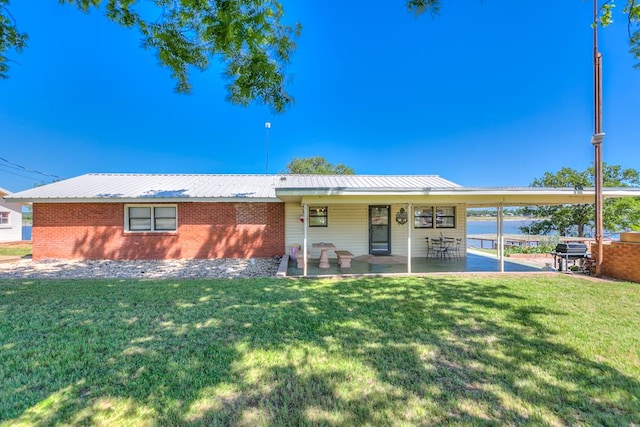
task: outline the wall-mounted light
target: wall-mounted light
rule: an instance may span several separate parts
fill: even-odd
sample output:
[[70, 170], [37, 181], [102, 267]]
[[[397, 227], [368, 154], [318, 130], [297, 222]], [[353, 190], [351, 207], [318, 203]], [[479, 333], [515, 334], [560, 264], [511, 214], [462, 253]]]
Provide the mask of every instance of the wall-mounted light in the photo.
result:
[[399, 225], [403, 225], [407, 223], [408, 219], [408, 215], [407, 211], [403, 208], [399, 208], [401, 209], [397, 212], [395, 219], [396, 221]]

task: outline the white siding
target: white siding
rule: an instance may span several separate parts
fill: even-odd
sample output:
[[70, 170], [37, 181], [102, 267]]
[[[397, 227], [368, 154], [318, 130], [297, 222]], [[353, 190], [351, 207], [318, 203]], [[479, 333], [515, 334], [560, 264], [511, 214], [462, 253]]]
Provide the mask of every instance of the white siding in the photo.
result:
[[[439, 238], [441, 235], [445, 237], [460, 238], [462, 239], [461, 251], [463, 255], [466, 253], [466, 206], [463, 204], [438, 204], [433, 206], [456, 206], [456, 228], [412, 228], [412, 257], [426, 257], [426, 242], [425, 237], [434, 238]], [[410, 221], [413, 227], [413, 209], [410, 215]], [[421, 202], [418, 206], [432, 206], [427, 203]]]
[[[369, 204], [348, 204], [314, 203], [313, 206], [328, 206], [328, 227], [308, 227], [308, 252], [310, 258], [319, 258], [320, 251], [312, 248], [312, 243], [325, 242], [333, 243], [339, 250], [348, 250], [356, 256], [369, 254], [368, 213]], [[444, 236], [463, 239], [463, 254], [465, 250], [466, 220], [466, 207], [462, 204], [456, 204], [456, 229], [420, 229], [412, 228], [412, 257], [426, 257], [426, 248], [425, 237], [439, 237], [441, 232]], [[304, 224], [299, 220], [304, 210], [299, 203], [285, 203], [285, 246], [288, 254], [292, 244], [298, 244], [302, 246], [304, 233]], [[407, 210], [407, 204], [391, 204], [391, 220], [390, 224], [391, 238], [391, 250], [393, 254], [406, 256], [408, 252], [408, 226], [413, 227], [413, 209], [409, 214], [408, 224], [400, 225], [395, 222], [396, 213], [403, 207]], [[384, 204], [377, 201], [370, 205], [380, 205]], [[329, 252], [329, 257], [335, 257], [334, 252]], [[422, 201], [420, 205], [428, 205]]]
[[[312, 248], [312, 243], [327, 242], [333, 243], [338, 250], [349, 250], [357, 256], [368, 253], [368, 205], [355, 204], [351, 205], [345, 204], [336, 205], [326, 204], [313, 204], [320, 206], [328, 206], [328, 227], [308, 227], [308, 252], [310, 258], [319, 258], [320, 251]], [[296, 203], [286, 203], [285, 208], [286, 227], [285, 232], [285, 243], [288, 251], [291, 244], [294, 243], [302, 245], [304, 234], [304, 225], [299, 219], [302, 214], [302, 207]], [[329, 252], [329, 256], [335, 258], [334, 252]]]
[[[391, 241], [391, 254], [407, 256], [408, 252], [408, 228], [411, 223], [412, 225], [411, 216], [409, 213], [409, 219], [407, 223], [402, 225], [398, 224], [395, 219], [397, 213], [399, 212], [400, 208], [404, 208], [408, 212], [406, 204], [393, 204], [391, 207], [390, 223]], [[414, 246], [412, 244], [412, 251], [415, 251]], [[412, 256], [416, 256], [415, 252]]]
[[9, 212], [9, 224], [0, 224], [0, 242], [7, 242], [20, 241], [22, 238], [22, 220], [21, 205], [13, 203], [8, 203], [1, 199], [0, 200], [0, 212]]

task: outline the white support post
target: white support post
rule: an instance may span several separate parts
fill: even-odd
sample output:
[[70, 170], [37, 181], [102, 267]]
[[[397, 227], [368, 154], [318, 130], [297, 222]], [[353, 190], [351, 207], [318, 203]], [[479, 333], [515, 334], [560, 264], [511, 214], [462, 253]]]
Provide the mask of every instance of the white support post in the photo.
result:
[[408, 273], [412, 273], [412, 222], [413, 218], [412, 211], [412, 204], [408, 202], [408, 222], [407, 220], [408, 229]]
[[308, 273], [308, 248], [307, 250], [308, 242], [308, 205], [304, 203], [303, 208], [303, 276], [307, 277]]
[[503, 207], [502, 205], [498, 207], [498, 253], [500, 269], [500, 272], [504, 272], [504, 236], [503, 231], [504, 231], [503, 227], [504, 215]]

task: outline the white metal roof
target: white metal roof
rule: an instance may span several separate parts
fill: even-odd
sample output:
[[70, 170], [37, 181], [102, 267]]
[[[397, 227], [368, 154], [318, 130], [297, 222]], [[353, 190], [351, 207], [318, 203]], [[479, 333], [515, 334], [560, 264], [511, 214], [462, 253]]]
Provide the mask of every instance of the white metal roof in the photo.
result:
[[[5, 196], [6, 200], [16, 202], [106, 202], [113, 201], [124, 202], [159, 201], [168, 202], [191, 201], [252, 201], [279, 202], [283, 200], [298, 200], [302, 197], [348, 196], [439, 196], [473, 205], [524, 204], [590, 203], [594, 196], [593, 189], [576, 190], [569, 188], [534, 188], [530, 187], [490, 188], [464, 187], [435, 175], [297, 175], [281, 174], [277, 175], [187, 174], [88, 174]], [[640, 189], [634, 188], [613, 189], [604, 188], [604, 197], [640, 196]]]
[[11, 198], [36, 201], [75, 200], [80, 201], [99, 200], [103, 201], [141, 199], [148, 200], [221, 199], [275, 199], [274, 184], [278, 177], [267, 175], [235, 175], [173, 174], [87, 174], [13, 194]]
[[278, 201], [276, 188], [305, 188], [326, 189], [345, 188], [378, 191], [402, 188], [412, 188], [416, 190], [429, 187], [459, 187], [458, 185], [437, 176], [401, 176], [341, 175], [243, 175], [221, 174], [216, 175], [200, 174], [88, 174], [13, 194], [10, 199], [26, 201], [92, 201], [155, 199], [169, 200], [202, 199], [248, 199], [253, 201], [264, 200]]
[[278, 190], [285, 190], [294, 191], [300, 189], [322, 189], [358, 191], [359, 190], [378, 191], [393, 190], [391, 191], [406, 190], [421, 190], [435, 188], [455, 188], [461, 186], [436, 175], [280, 175], [278, 184], [277, 186]]

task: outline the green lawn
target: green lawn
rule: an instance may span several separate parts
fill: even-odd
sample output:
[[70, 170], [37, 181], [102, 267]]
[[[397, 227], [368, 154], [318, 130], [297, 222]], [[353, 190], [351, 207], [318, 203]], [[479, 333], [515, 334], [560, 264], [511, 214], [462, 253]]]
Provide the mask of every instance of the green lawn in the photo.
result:
[[0, 246], [0, 256], [19, 256], [21, 257], [26, 255], [30, 255], [32, 252], [32, 243], [9, 243], [11, 244], [2, 243]]
[[597, 282], [565, 275], [368, 278], [335, 281], [267, 279], [235, 280], [107, 280], [3, 281], [0, 285], [0, 425], [325, 425], [348, 426], [365, 425], [518, 424], [541, 425], [640, 425], [640, 284]]

